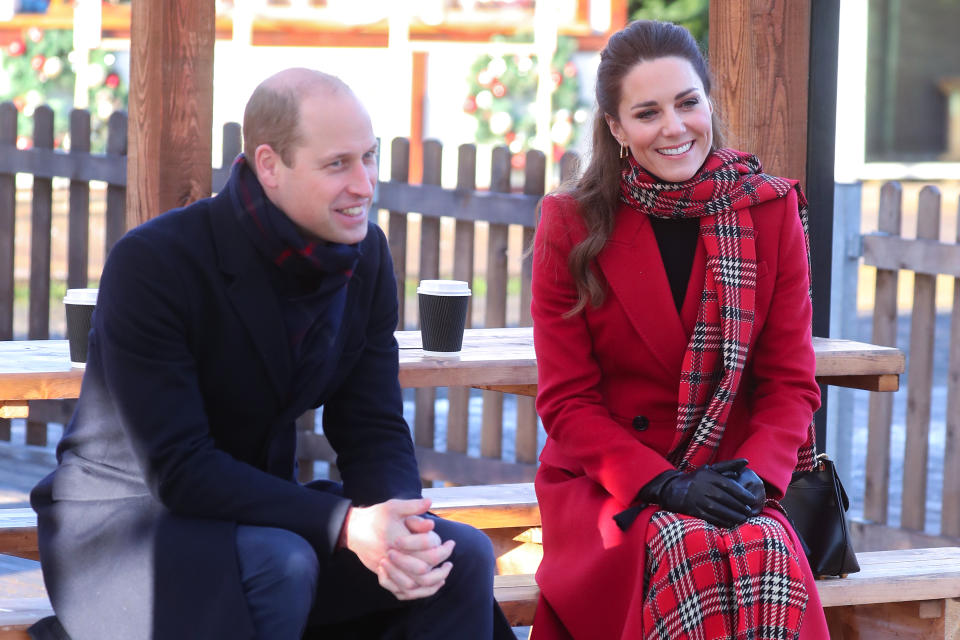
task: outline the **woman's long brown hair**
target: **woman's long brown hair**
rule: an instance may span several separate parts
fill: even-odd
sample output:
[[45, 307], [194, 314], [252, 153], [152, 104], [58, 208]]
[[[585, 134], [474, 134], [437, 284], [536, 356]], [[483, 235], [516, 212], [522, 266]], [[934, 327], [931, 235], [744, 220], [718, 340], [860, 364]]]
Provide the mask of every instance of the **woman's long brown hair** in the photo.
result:
[[[596, 91], [597, 109], [593, 124], [592, 152], [589, 163], [581, 176], [562, 190], [569, 192], [576, 201], [588, 235], [570, 251], [568, 266], [578, 291], [578, 302], [565, 316], [573, 315], [583, 310], [588, 303], [596, 307], [603, 303], [605, 296], [604, 284], [594, 267], [595, 261], [612, 232], [619, 203], [621, 171], [620, 146], [610, 131], [605, 114], [617, 119], [623, 79], [637, 63], [665, 57], [678, 57], [688, 60], [701, 80], [708, 99], [711, 91], [711, 80], [707, 63], [694, 38], [686, 28], [671, 23], [652, 21], [635, 21], [611, 37], [603, 51], [597, 73]], [[713, 149], [722, 148], [722, 128], [715, 107], [712, 115], [713, 133]]]

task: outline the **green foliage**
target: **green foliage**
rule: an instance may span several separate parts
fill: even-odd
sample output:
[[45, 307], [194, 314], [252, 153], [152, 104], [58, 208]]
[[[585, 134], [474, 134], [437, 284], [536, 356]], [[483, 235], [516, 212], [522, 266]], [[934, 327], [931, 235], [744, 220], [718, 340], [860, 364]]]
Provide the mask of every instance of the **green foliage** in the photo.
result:
[[[72, 30], [42, 30], [34, 27], [25, 31], [22, 38], [0, 48], [0, 100], [12, 100], [20, 113], [18, 125], [18, 146], [25, 147], [32, 145], [33, 124], [31, 116], [38, 105], [45, 104], [54, 110], [55, 146], [60, 147], [69, 128], [69, 113], [73, 105], [75, 78]], [[114, 110], [126, 109], [128, 90], [116, 68], [115, 55], [105, 50], [92, 50], [89, 55], [89, 69], [91, 80], [88, 92], [89, 107], [91, 111], [91, 148], [95, 151], [104, 151], [106, 144], [107, 119]]]
[[[516, 55], [498, 56], [482, 55], [472, 64], [468, 77], [469, 92], [462, 108], [476, 119], [477, 127], [475, 137], [478, 142], [508, 145], [514, 156], [514, 167], [522, 166], [524, 152], [530, 148], [535, 134], [535, 115], [533, 110], [537, 91], [538, 73], [536, 56]], [[552, 100], [552, 119], [550, 135], [556, 159], [576, 137], [577, 127], [589, 117], [582, 105], [579, 96], [579, 71], [570, 59], [576, 48], [576, 41], [571, 38], [560, 37], [551, 64], [551, 75], [555, 87]]]
[[708, 37], [709, 0], [629, 0], [628, 7], [628, 15], [631, 20], [641, 19], [667, 21], [682, 25], [691, 31], [703, 51], [707, 51]]

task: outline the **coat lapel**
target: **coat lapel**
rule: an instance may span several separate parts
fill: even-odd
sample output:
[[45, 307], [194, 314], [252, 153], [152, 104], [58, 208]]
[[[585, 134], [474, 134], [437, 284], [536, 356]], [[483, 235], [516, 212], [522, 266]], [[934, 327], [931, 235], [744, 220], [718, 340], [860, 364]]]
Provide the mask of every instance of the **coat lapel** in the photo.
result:
[[[619, 209], [616, 225], [609, 241], [598, 257], [598, 263], [611, 290], [624, 310], [632, 325], [656, 359], [671, 374], [679, 370], [687, 344], [689, 333], [685, 328], [675, 307], [657, 243], [647, 216], [624, 206]], [[696, 297], [700, 290], [702, 281], [693, 278], [703, 276], [703, 262], [702, 249], [698, 247], [683, 308], [686, 317], [691, 295]], [[696, 300], [693, 304], [695, 318]], [[701, 266], [698, 271], [698, 260]]]
[[223, 192], [216, 198], [211, 217], [219, 264], [227, 283], [227, 295], [239, 318], [245, 326], [279, 396], [283, 399], [287, 398], [293, 370], [292, 359], [278, 302], [270, 284], [263, 263], [263, 259], [238, 224], [227, 194]]

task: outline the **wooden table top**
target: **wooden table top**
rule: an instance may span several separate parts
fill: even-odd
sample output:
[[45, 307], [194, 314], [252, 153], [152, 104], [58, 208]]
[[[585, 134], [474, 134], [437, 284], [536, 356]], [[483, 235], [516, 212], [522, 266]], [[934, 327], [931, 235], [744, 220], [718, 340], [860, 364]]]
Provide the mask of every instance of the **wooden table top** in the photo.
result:
[[[535, 392], [537, 370], [531, 327], [521, 328], [467, 329], [462, 351], [455, 355], [443, 357], [423, 354], [419, 331], [400, 331], [395, 334], [399, 343], [400, 383], [405, 387], [471, 386], [531, 394]], [[70, 366], [67, 340], [42, 340], [38, 341], [0, 341], [0, 402], [10, 406], [30, 400], [76, 398], [79, 394], [83, 370]], [[818, 378], [822, 383], [885, 391], [896, 390], [905, 365], [905, 355], [898, 349], [841, 339], [827, 339], [814, 337]]]

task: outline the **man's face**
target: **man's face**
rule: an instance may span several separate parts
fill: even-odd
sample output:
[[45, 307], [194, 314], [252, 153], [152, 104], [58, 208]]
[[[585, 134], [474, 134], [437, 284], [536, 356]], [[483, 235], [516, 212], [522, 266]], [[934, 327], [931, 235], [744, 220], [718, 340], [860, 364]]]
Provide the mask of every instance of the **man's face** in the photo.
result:
[[368, 114], [355, 96], [346, 91], [324, 92], [307, 95], [300, 103], [301, 145], [295, 148], [289, 167], [274, 152], [266, 172], [260, 165], [260, 152], [266, 145], [258, 148], [258, 173], [267, 195], [298, 227], [305, 236], [345, 244], [355, 244], [363, 240], [367, 232], [367, 219], [377, 178], [377, 144]]

